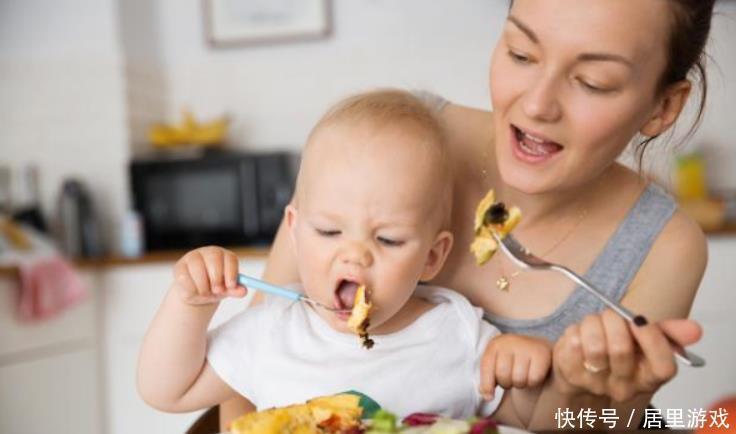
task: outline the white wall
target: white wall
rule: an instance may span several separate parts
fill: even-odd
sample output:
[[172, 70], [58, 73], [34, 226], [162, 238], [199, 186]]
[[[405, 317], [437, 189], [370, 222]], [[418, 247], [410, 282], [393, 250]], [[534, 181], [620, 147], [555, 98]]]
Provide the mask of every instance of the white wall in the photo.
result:
[[312, 125], [328, 106], [347, 93], [368, 87], [385, 86], [420, 87], [434, 90], [457, 100], [480, 107], [489, 106], [486, 74], [492, 46], [498, 35], [506, 10], [505, 1], [465, 0], [452, 2], [452, 8], [445, 2], [375, 0], [371, 1], [345, 0], [333, 2], [333, 33], [330, 38], [318, 41], [244, 48], [212, 49], [203, 40], [201, 1], [196, 0], [159, 0], [159, 15], [162, 42], [161, 47], [170, 85], [171, 111], [175, 116], [182, 105], [188, 105], [206, 117], [227, 111], [233, 114], [236, 121], [233, 136], [234, 143], [256, 149], [300, 146]]
[[[235, 116], [232, 143], [253, 149], [277, 147], [298, 147], [314, 122], [329, 104], [349, 92], [375, 86], [419, 87], [433, 90], [457, 102], [481, 108], [489, 108], [487, 71], [491, 51], [501, 29], [508, 5], [506, 0], [463, 0], [450, 2], [428, 2], [420, 0], [349, 0], [333, 1], [333, 34], [329, 39], [303, 43], [221, 49], [213, 49], [204, 42], [202, 23], [202, 6], [199, 0], [158, 0], [156, 12], [160, 55], [165, 65], [169, 96], [168, 117], [176, 118], [181, 107], [189, 106], [205, 117], [227, 112]], [[708, 148], [711, 181], [715, 188], [736, 187], [736, 151], [731, 136], [736, 90], [736, 2], [720, 1], [717, 9], [723, 13], [715, 19], [710, 50], [716, 63], [710, 72], [710, 91], [707, 115], [697, 135], [685, 146], [686, 150], [702, 146]], [[669, 170], [672, 147], [668, 145], [663, 156], [655, 152], [647, 167], [661, 174]], [[677, 132], [684, 133], [689, 126], [688, 119], [683, 119]]]
[[3, 0], [0, 4], [0, 128], [2, 132], [0, 162], [17, 167], [32, 162], [38, 164], [41, 174], [40, 192], [45, 211], [53, 215], [62, 178], [73, 176], [81, 177], [91, 189], [102, 217], [105, 233], [110, 237], [115, 218], [126, 206], [127, 180], [124, 169], [129, 153], [127, 128], [125, 122], [124, 80], [121, 51], [118, 43], [116, 0], [62, 0], [51, 2], [40, 0]]

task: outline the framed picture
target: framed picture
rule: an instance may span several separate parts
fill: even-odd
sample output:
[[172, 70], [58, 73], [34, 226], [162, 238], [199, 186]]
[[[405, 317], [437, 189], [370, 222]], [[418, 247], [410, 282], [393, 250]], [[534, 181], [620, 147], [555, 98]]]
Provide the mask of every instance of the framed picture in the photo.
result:
[[214, 47], [220, 47], [261, 44], [323, 38], [329, 34], [331, 29], [330, 0], [202, 0], [204, 7], [204, 24], [206, 40]]

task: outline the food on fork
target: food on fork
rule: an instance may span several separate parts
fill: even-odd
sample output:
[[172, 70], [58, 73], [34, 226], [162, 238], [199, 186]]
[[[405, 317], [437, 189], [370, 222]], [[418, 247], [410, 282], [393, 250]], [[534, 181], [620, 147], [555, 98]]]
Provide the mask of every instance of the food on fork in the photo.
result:
[[478, 265], [483, 265], [491, 258], [498, 248], [497, 243], [493, 236], [493, 232], [501, 239], [504, 237], [517, 225], [521, 218], [521, 213], [518, 207], [507, 208], [503, 202], [496, 202], [494, 190], [492, 188], [479, 203], [476, 210], [474, 225], [475, 236], [469, 250], [474, 254]]
[[375, 342], [368, 336], [368, 329], [370, 325], [369, 315], [373, 305], [367, 299], [367, 291], [365, 285], [360, 285], [356, 290], [351, 314], [347, 322], [348, 327], [362, 339], [363, 346], [367, 349], [371, 349]]
[[315, 398], [303, 404], [265, 410], [246, 414], [233, 421], [230, 428], [230, 434], [279, 434], [283, 433], [306, 434], [350, 434], [362, 432], [361, 423], [362, 409], [359, 405], [360, 399], [357, 395], [349, 394], [338, 394], [338, 395]]

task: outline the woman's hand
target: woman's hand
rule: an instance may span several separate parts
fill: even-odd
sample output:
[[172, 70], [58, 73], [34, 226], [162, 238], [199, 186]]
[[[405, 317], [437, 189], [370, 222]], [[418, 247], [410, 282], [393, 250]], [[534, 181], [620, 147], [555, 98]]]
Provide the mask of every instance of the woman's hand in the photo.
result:
[[608, 397], [619, 402], [627, 401], [639, 394], [652, 393], [675, 376], [677, 369], [673, 350], [666, 336], [683, 346], [698, 342], [703, 331], [695, 321], [680, 319], [664, 320], [657, 323], [640, 326], [633, 325], [610, 310], [606, 310], [598, 314], [589, 315], [578, 324], [571, 325], [555, 345], [553, 351], [553, 367], [555, 382], [565, 393], [580, 391]]
[[209, 246], [193, 250], [184, 255], [175, 265], [174, 273], [175, 277], [173, 288], [179, 295], [182, 301], [191, 305], [203, 305], [216, 303], [226, 297], [244, 297], [247, 291], [243, 286], [239, 286], [237, 282], [239, 264], [237, 257], [233, 252], [217, 246]]
[[490, 340], [483, 355], [480, 368], [481, 374], [480, 392], [487, 401], [492, 399], [496, 384], [506, 389], [513, 388], [533, 388], [543, 384], [549, 372], [551, 361], [551, 344], [545, 340], [527, 336], [508, 334], [500, 334]]

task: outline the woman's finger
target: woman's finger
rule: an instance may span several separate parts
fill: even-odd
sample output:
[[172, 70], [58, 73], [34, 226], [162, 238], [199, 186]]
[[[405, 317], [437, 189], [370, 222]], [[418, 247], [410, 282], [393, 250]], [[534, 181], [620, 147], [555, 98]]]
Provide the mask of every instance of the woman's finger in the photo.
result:
[[654, 383], [660, 385], [672, 378], [677, 373], [677, 367], [674, 358], [674, 354], [671, 345], [663, 333], [658, 324], [651, 324], [639, 327], [630, 323], [629, 327], [641, 350], [644, 356], [653, 376]]
[[608, 370], [609, 366], [606, 335], [604, 330], [603, 323], [599, 315], [587, 315], [580, 324], [580, 333], [584, 358], [583, 365], [586, 370], [594, 375]]
[[636, 353], [634, 340], [629, 329], [628, 322], [609, 309], [604, 311], [601, 315], [601, 319], [604, 327], [608, 348], [609, 366], [613, 377], [620, 380], [632, 378], [636, 371]]
[[555, 371], [563, 382], [575, 386], [581, 386], [582, 372], [584, 372], [582, 365], [583, 358], [582, 345], [579, 333], [579, 325], [576, 323], [569, 326], [555, 345], [553, 351], [553, 355]]
[[702, 327], [695, 321], [687, 319], [668, 319], [660, 322], [658, 324], [665, 334], [676, 342], [683, 346], [691, 345], [699, 341], [702, 336]]

